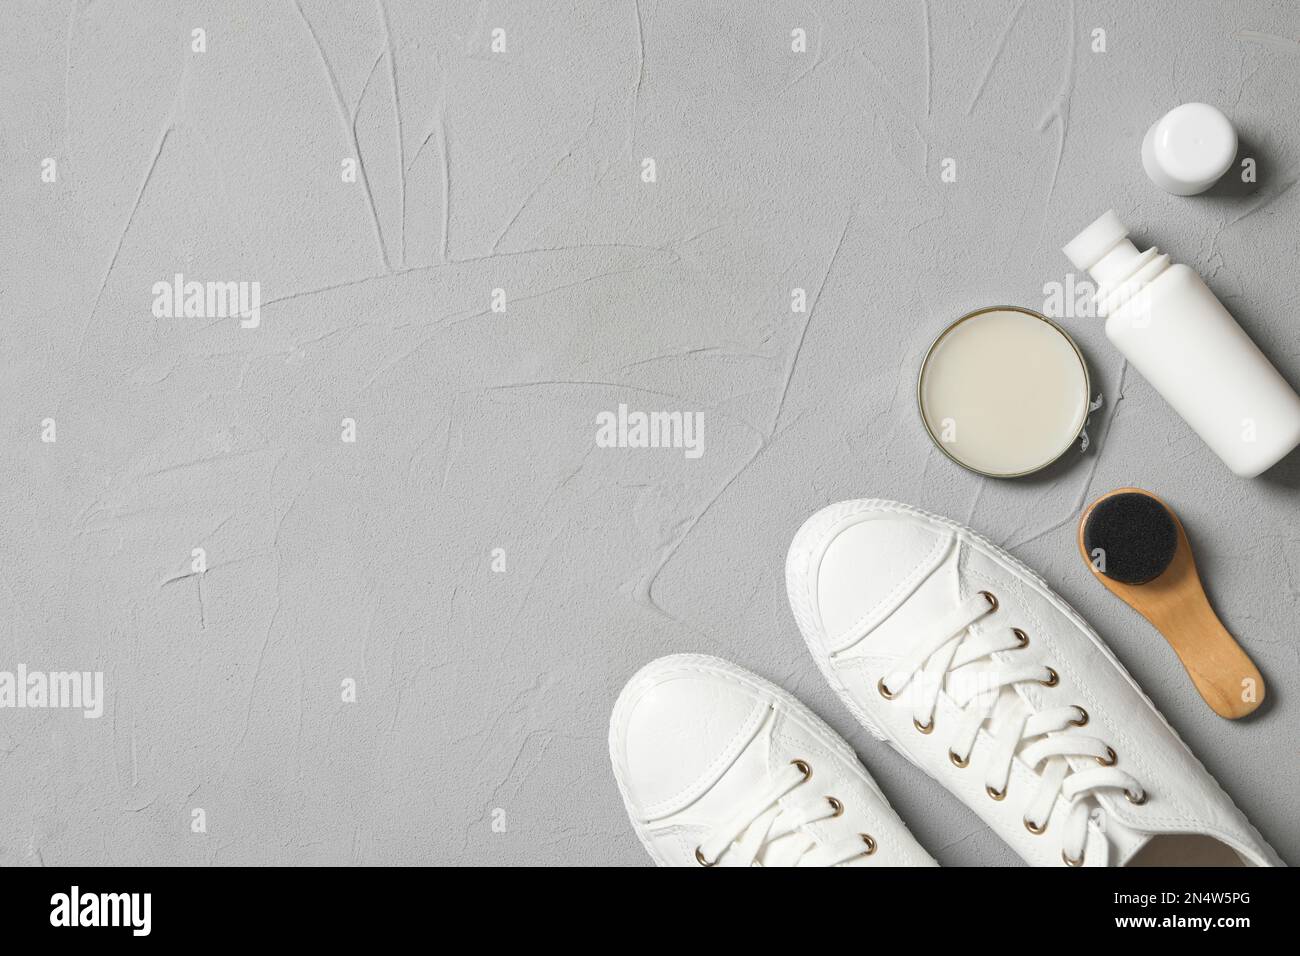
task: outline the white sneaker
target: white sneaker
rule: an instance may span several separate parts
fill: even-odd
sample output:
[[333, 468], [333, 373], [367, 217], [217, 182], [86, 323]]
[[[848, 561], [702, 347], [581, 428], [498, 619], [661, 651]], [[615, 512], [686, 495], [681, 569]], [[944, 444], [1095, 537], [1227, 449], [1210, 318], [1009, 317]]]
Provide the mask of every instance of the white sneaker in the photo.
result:
[[703, 655], [674, 655], [654, 661], [633, 676], [618, 698], [611, 720], [610, 748], [615, 776], [636, 832], [655, 862], [663, 866], [823, 866], [846, 865], [929, 866], [937, 865], [914, 840], [842, 738], [789, 694], [733, 664]]
[[825, 677], [860, 722], [965, 801], [1031, 865], [1283, 865], [1086, 623], [1033, 572], [969, 529], [896, 502], [864, 500], [842, 502], [819, 511], [797, 532], [787, 559], [788, 593], [798, 626]]

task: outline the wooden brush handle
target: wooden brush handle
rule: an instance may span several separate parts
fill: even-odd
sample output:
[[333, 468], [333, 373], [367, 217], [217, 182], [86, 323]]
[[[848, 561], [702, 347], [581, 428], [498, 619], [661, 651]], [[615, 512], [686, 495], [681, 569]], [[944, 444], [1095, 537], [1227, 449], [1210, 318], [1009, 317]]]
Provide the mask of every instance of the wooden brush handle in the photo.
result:
[[[1079, 526], [1078, 541], [1081, 554], [1095, 577], [1148, 620], [1172, 646], [1201, 696], [1218, 715], [1235, 720], [1251, 713], [1265, 700], [1265, 685], [1261, 674], [1217, 616], [1205, 594], [1184, 528], [1174, 512], [1155, 496], [1138, 488], [1122, 488], [1100, 498], [1085, 510]], [[1131, 585], [1113, 580], [1098, 571], [1084, 545], [1084, 529], [1095, 506], [1115, 494], [1143, 494], [1160, 503], [1173, 520], [1178, 535], [1173, 561], [1159, 576], [1143, 585]]]

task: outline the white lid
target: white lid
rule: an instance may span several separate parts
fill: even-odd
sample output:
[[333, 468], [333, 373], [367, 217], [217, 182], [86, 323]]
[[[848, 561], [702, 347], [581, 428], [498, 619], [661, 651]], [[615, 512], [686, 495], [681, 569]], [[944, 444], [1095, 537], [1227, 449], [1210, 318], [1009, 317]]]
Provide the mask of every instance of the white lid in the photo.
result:
[[1077, 269], [1089, 270], [1112, 249], [1128, 236], [1128, 229], [1119, 219], [1114, 210], [1108, 210], [1063, 247], [1062, 251]]
[[1231, 123], [1223, 113], [1212, 105], [1201, 103], [1186, 103], [1175, 108], [1156, 121], [1146, 133], [1142, 147], [1143, 165], [1150, 179], [1159, 187], [1172, 194], [1184, 196], [1201, 193], [1214, 184], [1233, 163], [1238, 145], [1237, 134]]

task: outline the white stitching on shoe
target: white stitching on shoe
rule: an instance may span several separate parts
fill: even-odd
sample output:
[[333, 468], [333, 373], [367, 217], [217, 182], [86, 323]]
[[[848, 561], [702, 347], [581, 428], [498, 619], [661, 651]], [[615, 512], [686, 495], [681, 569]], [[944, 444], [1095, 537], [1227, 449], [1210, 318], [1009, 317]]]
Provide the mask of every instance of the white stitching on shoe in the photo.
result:
[[[838, 645], [851, 635], [856, 643], [865, 638], [906, 601], [900, 599], [900, 595], [910, 592], [935, 571], [954, 543], [954, 535], [941, 535], [936, 544], [904, 579], [874, 605], [836, 635], [827, 635], [829, 641]], [[826, 552], [839, 534], [843, 534], [851, 524], [831, 535], [828, 531], [820, 548], [820, 558], [824, 558]], [[849, 649], [850, 645], [828, 653], [834, 656]]]
[[771, 705], [760, 699], [754, 701], [754, 707], [715, 757], [696, 779], [677, 792], [652, 805], [643, 807], [642, 812], [645, 817], [652, 819], [663, 815], [675, 804], [691, 795], [698, 796], [707, 791], [716, 781], [721, 766], [737, 759], [741, 751], [732, 752], [733, 746], [742, 736], [751, 739], [758, 733], [774, 711]]

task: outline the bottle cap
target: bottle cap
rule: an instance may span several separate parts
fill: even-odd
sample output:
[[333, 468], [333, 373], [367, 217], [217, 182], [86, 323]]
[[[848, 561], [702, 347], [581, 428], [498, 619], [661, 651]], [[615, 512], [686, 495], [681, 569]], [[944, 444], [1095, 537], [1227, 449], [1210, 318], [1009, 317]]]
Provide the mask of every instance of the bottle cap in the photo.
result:
[[1148, 130], [1142, 143], [1142, 161], [1148, 176], [1157, 186], [1174, 195], [1189, 196], [1204, 192], [1223, 176], [1234, 161], [1238, 144], [1237, 134], [1228, 118], [1215, 107], [1204, 103], [1186, 103], [1175, 108], [1156, 121]]
[[1089, 270], [1120, 242], [1127, 237], [1129, 231], [1113, 210], [1109, 210], [1082, 231], [1061, 250], [1077, 269]]

